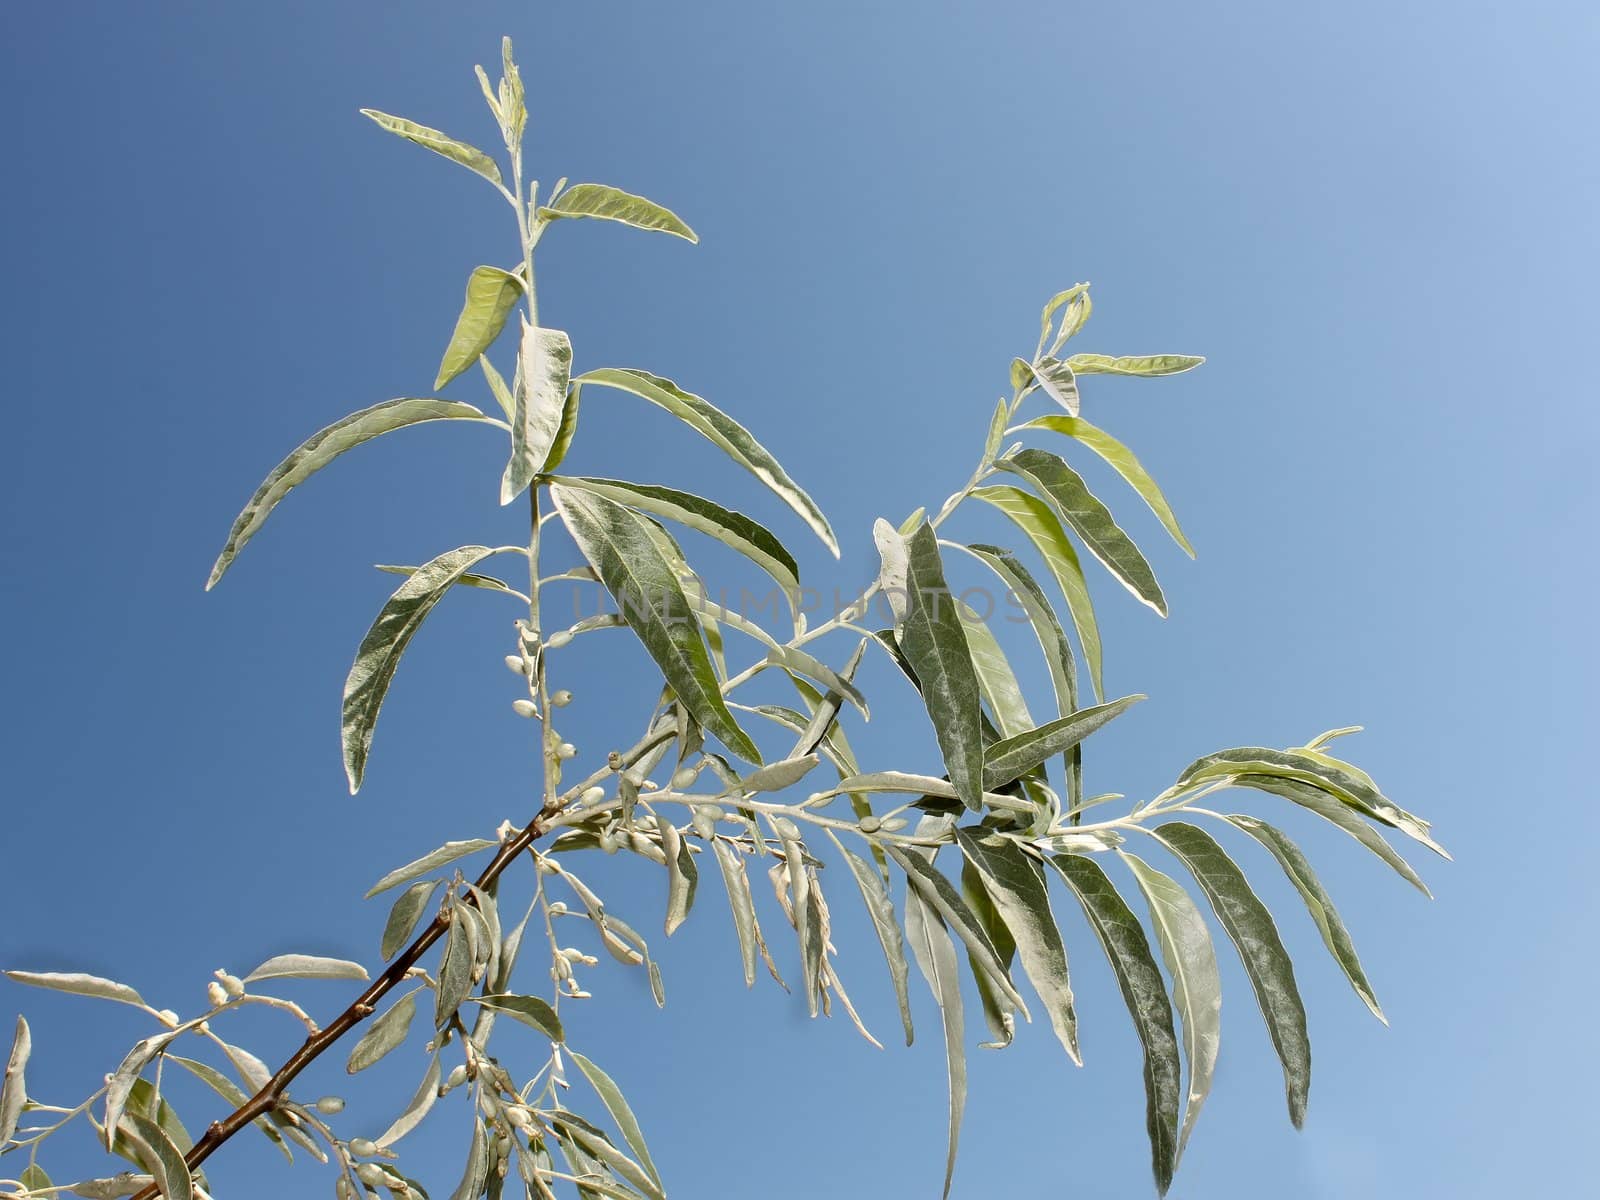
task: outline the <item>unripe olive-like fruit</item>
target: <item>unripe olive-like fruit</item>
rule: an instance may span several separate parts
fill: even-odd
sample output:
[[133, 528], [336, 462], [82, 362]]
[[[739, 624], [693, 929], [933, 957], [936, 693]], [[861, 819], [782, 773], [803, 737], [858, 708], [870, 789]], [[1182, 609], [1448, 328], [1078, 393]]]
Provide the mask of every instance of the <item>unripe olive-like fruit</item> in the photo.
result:
[[364, 1183], [374, 1187], [384, 1185], [387, 1176], [376, 1164], [369, 1162], [362, 1162], [356, 1166], [357, 1177]]
[[605, 798], [605, 789], [599, 786], [591, 786], [582, 793], [579, 800], [580, 805], [590, 805], [597, 804]]
[[577, 751], [575, 746], [569, 742], [563, 742], [557, 747], [556, 754], [556, 758], [563, 760], [569, 760], [576, 756]]
[[245, 994], [245, 988], [243, 982], [237, 977], [221, 969], [213, 973], [229, 997], [237, 998]]
[[671, 786], [676, 789], [682, 789], [691, 786], [695, 781], [699, 772], [693, 767], [686, 766], [677, 770], [671, 778]]
[[324, 1115], [336, 1115], [344, 1110], [345, 1102], [343, 1098], [331, 1095], [322, 1097], [316, 1101], [313, 1107], [320, 1113]]
[[539, 714], [536, 706], [530, 699], [517, 699], [512, 704], [512, 708], [519, 716], [532, 719]]
[[561, 689], [550, 696], [550, 702], [553, 707], [564, 707], [570, 703], [572, 699], [572, 694], [569, 690]]
[[908, 824], [907, 819], [900, 817], [892, 817], [881, 822], [881, 829], [886, 832], [896, 832], [905, 828]]
[[544, 643], [544, 649], [549, 650], [556, 650], [562, 648], [571, 642], [573, 636], [570, 631], [563, 630], [552, 634]]
[[870, 834], [878, 831], [881, 827], [882, 823], [878, 817], [869, 814], [861, 817], [858, 821], [858, 826], [862, 832]]
[[527, 661], [523, 657], [516, 655], [507, 655], [504, 659], [507, 668], [515, 674], [522, 675], [526, 675]]
[[349, 1141], [350, 1152], [360, 1157], [374, 1157], [378, 1152], [377, 1144], [368, 1139], [359, 1137]]
[[208, 1001], [212, 1007], [220, 1007], [227, 1003], [228, 999], [227, 993], [219, 983], [214, 981], [209, 983], [206, 990]]

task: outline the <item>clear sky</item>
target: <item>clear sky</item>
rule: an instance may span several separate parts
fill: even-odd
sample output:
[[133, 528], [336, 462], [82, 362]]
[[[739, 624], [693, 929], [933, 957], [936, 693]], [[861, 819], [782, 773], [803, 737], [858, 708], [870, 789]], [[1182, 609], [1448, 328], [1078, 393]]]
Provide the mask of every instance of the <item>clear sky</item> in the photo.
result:
[[[938, 503], [966, 477], [1011, 355], [1031, 351], [1037, 306], [1060, 286], [1092, 279], [1098, 301], [1085, 349], [1208, 354], [1203, 371], [1171, 381], [1089, 381], [1085, 413], [1131, 444], [1165, 487], [1200, 554], [1188, 563], [1129, 495], [1117, 493], [1173, 604], [1164, 624], [1097, 577], [1111, 692], [1147, 691], [1151, 702], [1091, 743], [1089, 789], [1149, 794], [1198, 753], [1240, 743], [1294, 744], [1331, 725], [1366, 724], [1349, 749], [1400, 803], [1431, 818], [1457, 862], [1427, 861], [1431, 905], [1340, 836], [1291, 821], [1339, 902], [1393, 1025], [1382, 1029], [1346, 987], [1266, 856], [1236, 847], [1279, 913], [1308, 997], [1316, 1065], [1307, 1129], [1288, 1128], [1275, 1063], [1237, 962], [1224, 950], [1224, 1043], [1217, 1085], [1172, 1194], [1186, 1198], [1570, 1195], [1587, 1186], [1597, 1048], [1593, 772], [1596, 254], [1600, 228], [1595, 9], [1585, 4], [859, 4], [536, 5], [480, 3], [8, 4], [0, 13], [0, 106], [7, 115], [0, 323], [9, 405], [0, 517], [6, 553], [0, 747], [6, 765], [4, 966], [96, 970], [192, 1012], [210, 971], [293, 949], [373, 960], [384, 908], [358, 896], [396, 862], [526, 813], [528, 727], [509, 713], [508, 619], [494, 596], [452, 596], [413, 645], [379, 727], [367, 788], [346, 797], [336, 739], [339, 690], [351, 653], [394, 581], [368, 564], [418, 561], [458, 544], [515, 540], [517, 519], [494, 506], [501, 444], [473, 430], [433, 429], [365, 449], [292, 498], [214, 594], [200, 588], [233, 513], [282, 452], [342, 413], [391, 396], [426, 394], [471, 266], [515, 255], [503, 205], [473, 177], [382, 134], [355, 113], [366, 104], [492, 142], [471, 69], [512, 33], [529, 83], [534, 173], [611, 182], [671, 204], [703, 235], [699, 247], [609, 226], [560, 228], [541, 251], [544, 317], [572, 332], [579, 366], [635, 365], [677, 378], [750, 424], [834, 517], [845, 551], [837, 564], [756, 485], [654, 411], [619, 396], [586, 404], [574, 469], [701, 488], [779, 528], [824, 590], [872, 577], [871, 520]], [[770, 987], [744, 993], [723, 899], [710, 884], [688, 927], [659, 949], [670, 996], [664, 1013], [621, 968], [596, 972], [598, 999], [574, 1027], [629, 1092], [677, 1196], [936, 1196], [943, 1156], [943, 1068], [934, 1009], [920, 1001], [917, 1047], [879, 1052]], [[1075, 1071], [1039, 1024], [1003, 1054], [977, 1054], [956, 1195], [1150, 1196], [1137, 1047], [1105, 964], [1063, 896], [1088, 1065]], [[144, 1029], [118, 1013], [0, 983], [0, 1021], [22, 1008], [35, 1024], [34, 1091], [75, 1101]], [[600, 673], [573, 709], [569, 737], [597, 755], [634, 728], [640, 658], [618, 643], [572, 661]], [[875, 721], [851, 733], [872, 765], [928, 768], [933, 742], [907, 694], [874, 666]], [[332, 1183], [242, 1140], [212, 1163], [219, 1195], [248, 1200]], [[834, 886], [847, 979], [880, 1034], [896, 1023], [881, 965], [843, 884]], [[455, 1182], [465, 1109], [438, 1116], [409, 1161], [438, 1197]], [[614, 909], [659, 931], [662, 882], [642, 862], [601, 869]], [[418, 1051], [361, 1088], [355, 1133], [381, 1129], [422, 1068]], [[343, 988], [305, 985], [305, 1002], [331, 1013]], [[182, 1113], [195, 1130], [217, 1114], [197, 1095]], [[293, 1031], [267, 1024], [263, 1049], [286, 1051]], [[345, 1086], [335, 1063], [301, 1095]]]

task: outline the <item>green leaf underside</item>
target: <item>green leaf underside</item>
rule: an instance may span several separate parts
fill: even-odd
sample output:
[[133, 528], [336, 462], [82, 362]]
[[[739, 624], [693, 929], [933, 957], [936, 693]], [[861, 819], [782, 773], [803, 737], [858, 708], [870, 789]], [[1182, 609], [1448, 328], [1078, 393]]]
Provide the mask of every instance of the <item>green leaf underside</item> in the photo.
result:
[[663, 853], [665, 858], [668, 877], [668, 894], [664, 930], [667, 936], [671, 936], [687, 918], [693, 904], [698, 884], [698, 871], [688, 844], [683, 838], [679, 830], [669, 822], [663, 821], [660, 826]]
[[550, 459], [561, 431], [567, 401], [572, 355], [570, 340], [564, 331], [524, 324], [521, 342], [519, 384], [515, 391], [511, 454], [501, 480], [500, 504], [508, 504], [525, 490]]
[[138, 992], [130, 986], [96, 976], [80, 973], [33, 972], [16, 970], [6, 970], [2, 973], [14, 982], [92, 998], [106, 999], [143, 1008], [144, 1002]]
[[1167, 822], [1156, 828], [1155, 835], [1181, 860], [1197, 881], [1240, 954], [1283, 1068], [1290, 1119], [1297, 1129], [1303, 1123], [1310, 1081], [1311, 1055], [1304, 1008], [1294, 976], [1293, 966], [1270, 913], [1255, 895], [1241, 871], [1208, 833], [1186, 822]]
[[285, 954], [268, 959], [243, 978], [245, 983], [274, 978], [304, 978], [366, 981], [368, 977], [366, 969], [358, 963], [340, 959], [296, 954]]
[[1042, 1001], [1057, 1036], [1071, 1060], [1081, 1066], [1076, 1014], [1065, 946], [1049, 902], [1041, 864], [1023, 852], [1014, 839], [960, 827], [955, 832], [961, 851], [980, 874], [988, 895], [1013, 938], [1025, 972]]
[[974, 488], [972, 496], [993, 506], [1007, 516], [1029, 539], [1041, 555], [1066, 600], [1088, 668], [1091, 686], [1096, 698], [1104, 696], [1101, 640], [1092, 604], [1077, 554], [1054, 511], [1046, 502], [1019, 488], [1007, 485]]
[[1182, 1026], [1184, 1055], [1188, 1063], [1189, 1078], [1183, 1123], [1174, 1154], [1174, 1171], [1210, 1090], [1220, 1045], [1221, 983], [1215, 951], [1205, 919], [1186, 891], [1175, 881], [1128, 852], [1121, 851], [1146, 899], [1161, 954], [1172, 980], [1172, 998]]
[[190, 1200], [193, 1190], [193, 1180], [183, 1154], [157, 1122], [136, 1111], [129, 1110], [121, 1118], [137, 1137], [138, 1156], [154, 1178], [163, 1195], [172, 1200]]
[[745, 515], [698, 496], [670, 488], [601, 478], [553, 476], [551, 481], [564, 486], [581, 488], [654, 516], [672, 520], [719, 540], [752, 560], [778, 584], [792, 610], [797, 605], [800, 586], [797, 562], [774, 534]]
[[1378, 1019], [1387, 1023], [1378, 1000], [1361, 964], [1353, 942], [1333, 902], [1303, 853], [1294, 842], [1274, 826], [1247, 815], [1233, 814], [1228, 819], [1253, 837], [1270, 851], [1300, 894], [1329, 951], [1358, 995]]
[[388, 131], [452, 160], [498, 185], [502, 185], [502, 177], [496, 162], [481, 150], [452, 138], [437, 130], [372, 109], [364, 108], [360, 112]]
[[206, 586], [207, 591], [219, 581], [248, 541], [257, 533], [277, 504], [294, 488], [347, 451], [385, 433], [405, 427], [438, 420], [468, 420], [489, 422], [481, 411], [470, 405], [453, 401], [423, 398], [402, 398], [383, 402], [352, 414], [316, 433], [287, 456], [266, 478], [234, 522], [224, 546], [213, 567]]
[[569, 1055], [597, 1093], [640, 1164], [659, 1188], [661, 1184], [660, 1175], [652, 1160], [639, 1123], [620, 1090], [612, 1078], [592, 1062], [577, 1052], [568, 1050]]
[[988, 746], [983, 769], [984, 789], [996, 790], [1016, 780], [1056, 754], [1065, 752], [1145, 698], [1136, 694], [1079, 711]]
[[1076, 855], [1055, 855], [1047, 859], [1074, 892], [1108, 956], [1143, 1049], [1148, 1133], [1152, 1151], [1152, 1165], [1159, 1191], [1164, 1194], [1170, 1185], [1176, 1157], [1181, 1085], [1181, 1062], [1166, 988], [1141, 925], [1103, 870], [1089, 858]]
[[840, 555], [837, 540], [825, 516], [815, 502], [793, 481], [774, 457], [740, 424], [698, 396], [683, 390], [670, 380], [639, 370], [601, 367], [576, 378], [579, 384], [593, 383], [626, 391], [661, 407], [710, 440], [769, 487], [782, 500], [815, 532], [836, 558]]
[[1106, 374], [1147, 377], [1163, 376], [1180, 373], [1202, 365], [1205, 357], [1181, 355], [1125, 356], [1118, 357], [1096, 354], [1077, 354], [1069, 357], [1065, 362], [1077, 374]]
[[967, 1092], [964, 1015], [957, 956], [953, 942], [938, 914], [913, 889], [907, 892], [905, 919], [907, 941], [939, 1008], [945, 1036], [949, 1100], [948, 1145], [943, 1197], [948, 1198], [957, 1154]]
[[1028, 709], [1015, 673], [987, 622], [968, 604], [958, 601], [954, 606], [963, 629], [981, 694], [992, 714], [1002, 736], [1012, 736], [1033, 728], [1035, 723]]
[[405, 648], [428, 614], [460, 576], [494, 552], [483, 546], [466, 546], [440, 555], [410, 575], [384, 606], [359, 647], [345, 684], [342, 717], [342, 737], [345, 765], [352, 795], [361, 786], [378, 715]]
[[615, 221], [645, 230], [668, 233], [695, 243], [698, 239], [694, 231], [673, 212], [644, 198], [608, 185], [581, 183], [571, 186], [559, 194], [553, 204], [539, 208], [539, 216], [546, 219], [575, 218], [594, 218]]
[[1166, 601], [1148, 562], [1129, 536], [1118, 525], [1105, 505], [1092, 493], [1079, 475], [1059, 457], [1030, 447], [996, 464], [1031, 481], [1102, 564], [1138, 598], [1164, 617], [1167, 613]]
[[1052, 414], [1037, 418], [1025, 424], [1022, 429], [1044, 429], [1074, 438], [1092, 450], [1111, 466], [1144, 500], [1179, 546], [1192, 558], [1195, 553], [1160, 488], [1130, 449], [1109, 434], [1081, 418]]
[[367, 891], [363, 898], [369, 898], [426, 874], [439, 867], [461, 858], [500, 845], [492, 839], [468, 839], [448, 842], [425, 855], [388, 873]]
[[504, 1013], [537, 1030], [556, 1042], [564, 1041], [564, 1030], [555, 1010], [545, 1001], [535, 996], [502, 994], [474, 997], [475, 1001], [485, 1007]]
[[516, 275], [497, 267], [479, 266], [469, 277], [462, 308], [437, 372], [434, 389], [441, 389], [471, 367], [492, 345], [502, 331], [506, 321], [522, 294], [521, 282]]
[[965, 806], [976, 811], [981, 805], [983, 758], [979, 686], [963, 627], [944, 576], [936, 535], [931, 525], [925, 522], [907, 541], [908, 561], [900, 646], [915, 672], [952, 783]]
[[438, 885], [438, 881], [424, 879], [414, 883], [404, 891], [394, 903], [387, 919], [380, 946], [380, 955], [386, 961], [392, 958], [410, 939], [427, 908], [429, 902]]
[[352, 1075], [373, 1065], [404, 1042], [416, 1015], [416, 994], [411, 992], [378, 1017], [366, 1031], [351, 1051], [347, 1064], [347, 1071]]
[[747, 987], [753, 987], [757, 976], [760, 936], [751, 889], [742, 854], [728, 842], [719, 838], [713, 840], [712, 847], [723, 878], [740, 947], [743, 976]]
[[[872, 865], [846, 848], [836, 835], [828, 830], [857, 884], [885, 957], [902, 1022], [906, 1045], [913, 1044], [914, 1034], [908, 987], [908, 968], [905, 956], [904, 943], [892, 900], [882, 877]], [[877, 842], [872, 841], [873, 849], [882, 852]]]
[[758, 748], [736, 723], [724, 700], [709, 655], [677, 576], [647, 528], [646, 519], [615, 502], [593, 493], [556, 486], [550, 492], [570, 534], [617, 602], [623, 616], [662, 671], [673, 692], [700, 724], [740, 757], [757, 764], [761, 761]]

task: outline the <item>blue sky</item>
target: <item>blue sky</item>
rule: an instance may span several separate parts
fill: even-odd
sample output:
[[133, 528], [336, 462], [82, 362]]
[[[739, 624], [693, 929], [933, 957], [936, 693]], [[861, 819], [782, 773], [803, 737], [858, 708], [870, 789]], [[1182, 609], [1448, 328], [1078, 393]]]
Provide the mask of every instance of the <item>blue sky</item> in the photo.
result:
[[[0, 100], [9, 116], [0, 333], [12, 402], [0, 514], [7, 552], [1, 742], [7, 767], [5, 966], [96, 970], [192, 1011], [210, 971], [293, 949], [373, 960], [384, 910], [358, 896], [397, 861], [525, 812], [529, 729], [509, 713], [508, 622], [493, 596], [454, 596], [412, 646], [379, 729], [367, 788], [347, 798], [338, 761], [338, 695], [350, 654], [394, 581], [369, 567], [518, 535], [493, 500], [502, 447], [476, 430], [430, 430], [366, 449], [293, 497], [214, 594], [200, 588], [232, 514], [281, 453], [328, 420], [385, 397], [426, 393], [471, 265], [514, 255], [501, 203], [469, 175], [385, 136], [355, 114], [365, 104], [492, 142], [471, 72], [511, 32], [529, 82], [533, 173], [611, 182], [671, 204], [701, 233], [701, 245], [576, 223], [541, 247], [542, 316], [572, 332], [579, 366], [636, 365], [676, 378], [750, 424], [829, 510], [845, 548], [837, 564], [779, 507], [707, 447], [621, 396], [586, 405], [573, 469], [701, 488], [781, 530], [811, 582], [853, 590], [873, 574], [872, 518], [937, 504], [967, 476], [1011, 355], [1030, 352], [1037, 306], [1060, 286], [1092, 279], [1097, 302], [1085, 349], [1207, 354], [1204, 370], [1172, 381], [1089, 381], [1085, 413], [1134, 447], [1164, 486], [1200, 553], [1190, 564], [1128, 495], [1118, 503], [1166, 583], [1173, 616], [1163, 624], [1098, 577], [1109, 689], [1153, 698], [1090, 745], [1089, 788], [1147, 795], [1198, 753], [1240, 743], [1292, 744], [1333, 725], [1367, 725], [1348, 749], [1400, 803], [1431, 818], [1456, 863], [1426, 862], [1431, 905], [1340, 838], [1294, 823], [1347, 920], [1393, 1025], [1376, 1025], [1333, 968], [1269, 860], [1237, 848], [1280, 917], [1308, 996], [1316, 1067], [1307, 1129], [1288, 1128], [1275, 1064], [1239, 968], [1224, 955], [1224, 1048], [1216, 1088], [1172, 1193], [1179, 1198], [1557, 1194], [1583, 1186], [1597, 1037], [1584, 1002], [1595, 992], [1592, 773], [1595, 472], [1592, 344], [1600, 182], [1592, 125], [1598, 17], [1583, 5], [738, 4], [666, 7], [502, 4], [9, 5], [0, 17]], [[943, 1067], [931, 1005], [915, 1049], [878, 1052], [769, 987], [745, 994], [722, 899], [709, 887], [691, 923], [660, 951], [671, 1002], [657, 1013], [635, 978], [604, 970], [578, 1029], [633, 1099], [678, 1195], [936, 1195], [942, 1159]], [[1089, 1065], [1074, 1071], [1040, 1025], [1004, 1054], [977, 1054], [956, 1194], [1150, 1195], [1136, 1044], [1103, 961], [1063, 896]], [[116, 1014], [0, 983], [0, 1020], [22, 1008], [35, 1025], [34, 1091], [75, 1101], [144, 1029]], [[577, 658], [570, 738], [598, 754], [633, 728], [644, 660], [616, 642]], [[874, 666], [875, 720], [852, 735], [875, 766], [931, 766], [932, 736], [890, 673]], [[846, 978], [880, 1032], [895, 1021], [874, 947], [836, 884]], [[229, 1196], [322, 1184], [242, 1140], [212, 1163]], [[660, 879], [640, 863], [597, 867], [614, 909], [659, 929]], [[440, 1115], [410, 1161], [436, 1195], [453, 1185], [468, 1118]], [[377, 1131], [422, 1068], [419, 1054], [358, 1089], [354, 1133]], [[342, 1005], [336, 985], [304, 987], [318, 1012]], [[262, 1050], [287, 1051], [292, 1031], [264, 1024]], [[345, 1087], [335, 1064], [301, 1094]], [[975, 513], [958, 535], [1001, 532]]]

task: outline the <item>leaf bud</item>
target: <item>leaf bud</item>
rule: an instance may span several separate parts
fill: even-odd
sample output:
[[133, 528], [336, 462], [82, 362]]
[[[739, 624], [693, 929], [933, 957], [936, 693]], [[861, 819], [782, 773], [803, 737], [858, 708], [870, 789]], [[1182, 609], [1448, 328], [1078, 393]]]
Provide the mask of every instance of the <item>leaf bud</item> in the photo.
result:
[[618, 847], [618, 840], [616, 834], [609, 829], [600, 833], [598, 837], [598, 843], [603, 852], [607, 854], [614, 854]]
[[207, 984], [206, 993], [209, 1004], [214, 1008], [220, 1008], [228, 1002], [228, 995], [220, 983], [213, 981]]
[[893, 817], [882, 821], [880, 827], [885, 832], [896, 832], [907, 827], [908, 823], [907, 819], [900, 817]]
[[538, 716], [538, 711], [536, 706], [530, 699], [516, 699], [512, 704], [512, 708], [519, 716], [532, 719]]
[[214, 972], [214, 976], [230, 998], [237, 998], [245, 994], [245, 988], [243, 982], [237, 977], [223, 970], [219, 969]]
[[569, 760], [576, 756], [577, 751], [575, 746], [569, 742], [563, 742], [556, 748], [556, 758], [563, 760]]
[[447, 1076], [441, 1088], [441, 1094], [461, 1085], [467, 1079], [467, 1071], [464, 1064], [458, 1064]]
[[169, 1028], [175, 1028], [181, 1023], [178, 1015], [173, 1010], [165, 1009], [156, 1014], [158, 1019]]
[[573, 636], [570, 631], [563, 630], [552, 634], [544, 643], [544, 649], [549, 650], [556, 650], [562, 648], [571, 642]]

